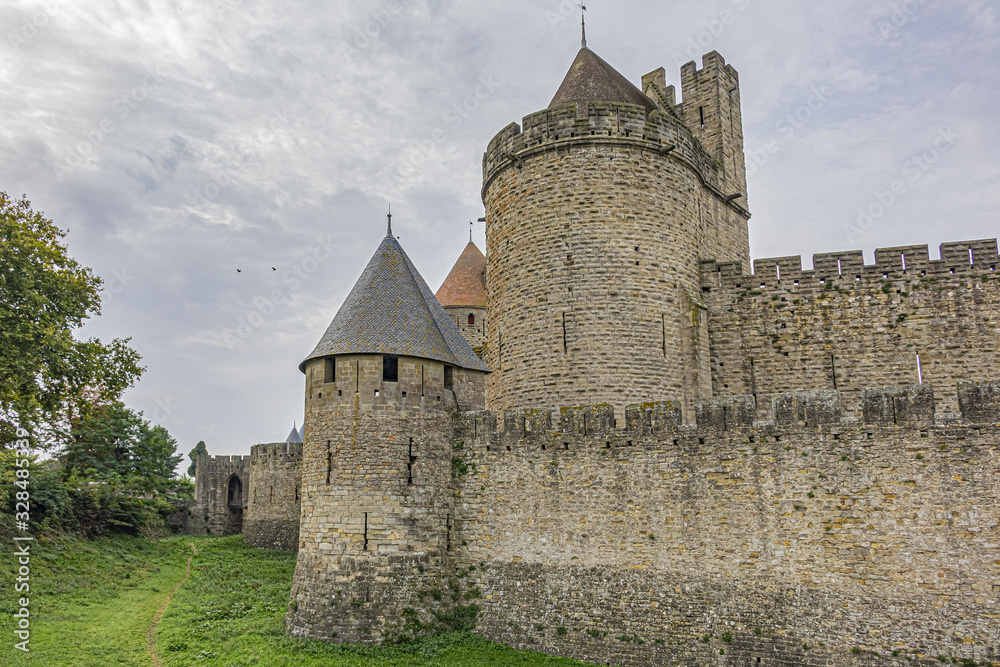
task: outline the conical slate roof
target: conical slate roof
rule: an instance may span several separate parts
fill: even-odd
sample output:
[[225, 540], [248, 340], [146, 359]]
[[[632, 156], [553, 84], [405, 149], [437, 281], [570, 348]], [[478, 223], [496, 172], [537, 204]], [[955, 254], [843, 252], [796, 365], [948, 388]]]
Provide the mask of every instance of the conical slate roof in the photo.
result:
[[386, 354], [419, 357], [436, 360], [459, 367], [489, 372], [489, 368], [474, 352], [448, 316], [395, 238], [391, 234], [386, 236], [313, 352], [298, 367], [303, 371], [310, 360], [333, 355], [352, 354]]
[[601, 102], [624, 103], [644, 106], [648, 114], [657, 108], [655, 104], [637, 87], [591, 50], [585, 46], [579, 52], [564, 80], [550, 104], [549, 109], [572, 103], [585, 104], [592, 102]]
[[470, 241], [436, 294], [437, 299], [443, 307], [456, 306], [462, 306], [486, 308], [486, 289], [485, 280], [486, 258], [474, 243]]
[[286, 438], [285, 443], [302, 443], [303, 439], [302, 435], [297, 429], [296, 425], [293, 425], [293, 428], [289, 434]]

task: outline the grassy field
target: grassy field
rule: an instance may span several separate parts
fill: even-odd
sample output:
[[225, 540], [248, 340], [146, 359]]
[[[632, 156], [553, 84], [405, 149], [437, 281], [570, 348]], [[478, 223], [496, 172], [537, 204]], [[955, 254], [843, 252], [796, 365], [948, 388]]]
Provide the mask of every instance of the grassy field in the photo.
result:
[[[264, 666], [327, 667], [386, 666], [567, 666], [585, 663], [510, 649], [468, 634], [446, 635], [411, 646], [365, 649], [286, 638], [282, 625], [294, 566], [294, 555], [248, 548], [239, 537], [209, 538], [176, 537], [160, 541], [120, 537], [92, 541], [43, 537], [31, 545], [31, 653], [13, 649], [15, 600], [25, 594], [12, 590], [17, 565], [5, 539], [0, 592], [0, 665], [88, 666], [105, 667], [153, 665], [148, 636], [153, 620], [166, 598], [185, 577], [185, 567], [191, 557], [190, 576], [176, 592], [155, 629], [155, 650], [162, 667], [201, 665], [225, 667]], [[197, 555], [193, 557], [189, 542], [195, 544]]]

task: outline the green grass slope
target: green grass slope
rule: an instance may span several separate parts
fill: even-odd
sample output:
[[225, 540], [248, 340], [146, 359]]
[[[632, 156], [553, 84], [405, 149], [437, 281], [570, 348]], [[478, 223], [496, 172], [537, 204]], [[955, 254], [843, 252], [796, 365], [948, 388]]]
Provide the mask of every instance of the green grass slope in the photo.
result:
[[32, 544], [31, 651], [28, 655], [13, 648], [14, 612], [19, 595], [12, 590], [17, 564], [6, 547], [0, 568], [5, 585], [0, 588], [0, 637], [0, 665], [26, 665], [98, 667], [151, 665], [146, 633], [160, 604], [183, 577], [192, 541], [197, 549], [188, 581], [175, 593], [156, 630], [157, 655], [164, 667], [198, 666], [227, 667], [270, 666], [331, 667], [507, 666], [566, 666], [586, 663], [522, 651], [516, 651], [469, 634], [443, 635], [414, 645], [369, 649], [287, 638], [282, 626], [294, 567], [295, 555], [250, 548], [238, 537], [177, 537], [159, 541], [118, 537], [89, 542], [67, 538], [43, 538]]

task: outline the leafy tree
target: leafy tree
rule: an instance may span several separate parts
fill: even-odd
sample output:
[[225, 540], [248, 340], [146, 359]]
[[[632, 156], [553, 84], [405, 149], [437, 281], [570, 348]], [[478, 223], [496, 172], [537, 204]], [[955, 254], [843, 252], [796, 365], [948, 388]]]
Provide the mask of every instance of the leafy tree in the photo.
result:
[[198, 456], [203, 454], [206, 455], [208, 454], [206, 445], [204, 441], [199, 441], [195, 447], [190, 451], [189, 456], [191, 462], [187, 470], [187, 476], [194, 477], [196, 473], [196, 463]]
[[195, 496], [195, 484], [193, 479], [187, 475], [183, 475], [175, 481], [175, 485], [172, 491], [173, 496], [180, 499], [184, 499], [193, 500]]
[[66, 234], [40, 213], [33, 211], [27, 198], [15, 201], [0, 191], [0, 442], [11, 442], [17, 425], [31, 428], [38, 444], [51, 447], [56, 441], [55, 434], [59, 428], [87, 411], [95, 399], [104, 402], [117, 400], [125, 389], [134, 384], [144, 369], [139, 364], [139, 355], [128, 346], [129, 339], [116, 339], [107, 345], [96, 339], [79, 341], [72, 334], [88, 318], [99, 314], [101, 280], [89, 269], [77, 263], [59, 241]]
[[133, 468], [132, 453], [143, 434], [144, 423], [140, 414], [129, 409], [119, 402], [94, 406], [81, 418], [74, 422], [69, 440], [62, 456], [63, 467], [67, 477], [74, 475], [85, 479], [98, 480], [126, 479], [132, 476]]
[[183, 455], [176, 453], [176, 441], [163, 426], [150, 426], [148, 422], [143, 422], [140, 428], [140, 437], [131, 450], [131, 472], [130, 486], [146, 493], [156, 492], [163, 493], [176, 484], [176, 468], [183, 459]]
[[84, 480], [98, 480], [145, 494], [164, 493], [175, 485], [176, 467], [184, 457], [176, 452], [176, 441], [162, 426], [151, 426], [141, 415], [118, 402], [93, 407], [86, 415], [75, 422], [72, 429], [72, 436], [62, 455], [63, 470], [67, 479], [74, 477]]

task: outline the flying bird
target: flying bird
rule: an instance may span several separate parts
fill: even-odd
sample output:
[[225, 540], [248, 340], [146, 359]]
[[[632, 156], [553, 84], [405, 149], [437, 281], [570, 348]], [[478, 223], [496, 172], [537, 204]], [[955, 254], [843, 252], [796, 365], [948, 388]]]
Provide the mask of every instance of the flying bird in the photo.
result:
[[241, 273], [241, 269], [238, 268], [236, 269], [237, 273]]
[[276, 268], [275, 267], [271, 267], [272, 269], [272, 271], [276, 271]]

